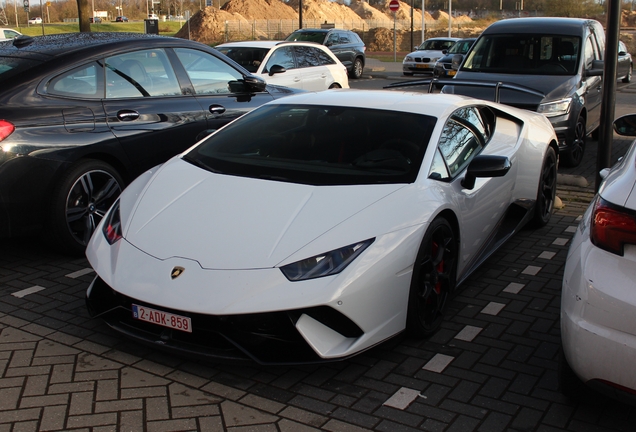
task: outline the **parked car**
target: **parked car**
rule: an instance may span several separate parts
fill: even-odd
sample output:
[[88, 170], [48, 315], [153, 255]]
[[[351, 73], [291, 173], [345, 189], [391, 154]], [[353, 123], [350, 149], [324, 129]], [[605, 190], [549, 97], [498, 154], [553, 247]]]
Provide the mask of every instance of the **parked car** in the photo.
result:
[[102, 23], [102, 18], [100, 17], [93, 17], [89, 18], [90, 23]]
[[433, 74], [436, 78], [454, 77], [465, 55], [476, 40], [476, 38], [468, 38], [457, 41], [447, 52], [447, 53], [436, 62], [434, 67]]
[[40, 17], [36, 17], [28, 19], [28, 24], [42, 24], [42, 18]]
[[617, 73], [618, 79], [620, 79], [625, 83], [629, 83], [631, 80], [633, 69], [633, 63], [631, 54], [629, 53], [625, 44], [621, 41], [619, 41], [618, 51], [617, 69]]
[[158, 16], [156, 14], [152, 13], [150, 14], [148, 14], [148, 19], [158, 20]]
[[15, 30], [7, 28], [0, 28], [0, 41], [3, 41], [10, 40], [16, 37], [21, 35], [21, 33]]
[[115, 22], [127, 22], [129, 21], [127, 17], [125, 16], [117, 16], [115, 20]]
[[262, 106], [206, 138], [195, 147], [137, 178], [120, 196], [96, 230], [85, 253], [97, 276], [86, 291], [90, 315], [103, 318], [109, 326], [140, 342], [162, 349], [203, 356], [268, 363], [328, 362], [353, 356], [405, 330], [421, 338], [437, 332], [456, 287], [508, 238], [529, 221], [541, 227], [549, 222], [555, 198], [557, 170], [556, 136], [550, 122], [542, 115], [486, 101], [450, 95], [344, 89], [296, 94]]
[[[623, 401], [634, 403], [636, 391], [636, 376], [633, 372], [633, 366], [636, 362], [636, 300], [634, 294], [634, 284], [636, 273], [636, 141], [624, 157], [612, 168], [603, 172], [604, 179], [598, 191], [581, 220], [570, 245], [564, 271], [561, 304], [561, 329], [562, 351], [559, 363], [559, 379], [561, 391], [572, 398], [586, 393], [583, 383], [592, 388]], [[618, 118], [613, 125], [619, 135], [636, 136], [636, 114]]]
[[[544, 96], [536, 96], [511, 90], [502, 90], [500, 102], [542, 113], [551, 120], [559, 139], [560, 162], [568, 166], [578, 166], [584, 154], [587, 136], [599, 127], [603, 82], [603, 63], [605, 47], [605, 36], [603, 28], [599, 22], [591, 19], [565, 18], [515, 18], [495, 22], [485, 29], [471, 48], [454, 79], [469, 81], [485, 81], [511, 83], [538, 90]], [[446, 86], [442, 91], [448, 93], [452, 92], [482, 98], [493, 98], [493, 88], [470, 86]]]
[[319, 43], [329, 48], [347, 69], [350, 78], [357, 79], [361, 77], [366, 63], [366, 58], [365, 54], [366, 46], [358, 34], [352, 31], [339, 29], [299, 29], [290, 34], [286, 39], [288, 41], [302, 41]]
[[407, 54], [403, 60], [403, 74], [406, 76], [411, 76], [415, 74], [433, 74], [435, 65], [437, 61], [447, 54], [448, 50], [452, 48], [456, 42], [461, 38], [443, 37], [436, 37], [425, 40], [420, 46], [416, 47], [414, 52]]
[[322, 45], [308, 42], [252, 41], [235, 42], [218, 45], [217, 49], [244, 67], [253, 74], [262, 78], [269, 83], [311, 91], [319, 91], [334, 88], [349, 88], [347, 70], [331, 51]]
[[135, 33], [94, 33], [53, 34], [34, 38], [22, 36], [9, 43], [0, 44], [0, 202], [0, 238], [42, 228], [47, 239], [60, 249], [82, 253], [96, 225], [127, 183], [143, 172], [193, 145], [204, 131], [218, 128], [268, 101], [291, 94], [294, 90], [269, 85], [211, 47], [190, 40]]

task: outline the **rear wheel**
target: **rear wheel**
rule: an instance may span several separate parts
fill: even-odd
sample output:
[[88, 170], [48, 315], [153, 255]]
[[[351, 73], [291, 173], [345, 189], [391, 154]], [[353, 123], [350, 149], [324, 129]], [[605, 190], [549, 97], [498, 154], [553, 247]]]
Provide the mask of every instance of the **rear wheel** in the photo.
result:
[[586, 130], [585, 119], [581, 116], [578, 117], [574, 130], [574, 136], [569, 149], [563, 153], [562, 158], [564, 165], [571, 167], [576, 167], [581, 163], [585, 149], [586, 139]]
[[633, 70], [633, 66], [630, 64], [628, 72], [622, 80], [623, 83], [629, 83], [631, 80]]
[[416, 337], [426, 337], [431, 335], [439, 329], [449, 302], [450, 295], [455, 287], [456, 270], [458, 249], [454, 231], [447, 220], [441, 217], [434, 220], [426, 232], [415, 261], [409, 296], [407, 316], [407, 331]]
[[336, 83], [332, 83], [329, 87], [329, 89], [337, 89], [342, 88], [340, 84]]
[[119, 196], [124, 186], [124, 181], [115, 169], [107, 163], [97, 160], [83, 160], [72, 166], [54, 188], [49, 206], [49, 215], [47, 223], [46, 235], [50, 244], [56, 249], [73, 254], [83, 254], [93, 232], [110, 207]]
[[544, 226], [549, 222], [554, 206], [557, 184], [557, 162], [555, 150], [549, 146], [544, 159], [540, 176], [537, 197], [535, 205], [535, 212], [533, 220], [533, 224], [538, 227]]
[[363, 72], [364, 65], [361, 58], [356, 58], [354, 61], [352, 69], [350, 73], [350, 78], [357, 79], [358, 79], [362, 76]]

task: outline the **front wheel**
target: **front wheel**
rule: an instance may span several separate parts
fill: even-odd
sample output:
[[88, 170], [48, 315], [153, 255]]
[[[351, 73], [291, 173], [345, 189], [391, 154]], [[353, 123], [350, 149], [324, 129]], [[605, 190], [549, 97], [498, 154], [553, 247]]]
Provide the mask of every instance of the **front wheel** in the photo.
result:
[[576, 167], [581, 163], [585, 149], [586, 139], [586, 130], [585, 119], [581, 116], [579, 116], [574, 129], [574, 136], [571, 144], [568, 150], [563, 153], [562, 158], [564, 165], [571, 167]]
[[537, 227], [544, 227], [549, 221], [554, 207], [557, 185], [557, 163], [556, 152], [552, 147], [548, 147], [543, 163], [540, 177], [533, 221], [533, 225]]
[[354, 61], [352, 69], [350, 73], [350, 78], [357, 79], [358, 79], [362, 76], [363, 72], [364, 65], [361, 59], [357, 57]]
[[447, 220], [440, 217], [432, 222], [425, 234], [414, 265], [408, 304], [407, 319], [407, 331], [417, 337], [427, 337], [433, 334], [440, 328], [451, 294], [455, 288], [458, 247], [454, 231]]
[[46, 233], [47, 239], [54, 248], [67, 253], [78, 254], [83, 254], [93, 232], [110, 207], [120, 195], [124, 185], [123, 179], [115, 169], [108, 164], [98, 160], [83, 160], [71, 167], [54, 188], [49, 206], [49, 212]]

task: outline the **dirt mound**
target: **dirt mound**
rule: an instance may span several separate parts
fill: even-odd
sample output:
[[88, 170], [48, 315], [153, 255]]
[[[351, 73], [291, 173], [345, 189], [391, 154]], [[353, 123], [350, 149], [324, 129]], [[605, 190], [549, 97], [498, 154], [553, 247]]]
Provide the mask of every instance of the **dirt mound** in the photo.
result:
[[238, 14], [247, 19], [298, 19], [297, 7], [296, 9], [279, 0], [231, 0], [223, 5], [222, 10], [231, 13]]
[[224, 23], [229, 20], [244, 21], [247, 26], [248, 23], [242, 15], [228, 12], [224, 10], [219, 10], [213, 7], [207, 7], [192, 16], [189, 21], [189, 25], [184, 25], [175, 35], [176, 37], [195, 40], [203, 43], [210, 44], [223, 40], [225, 32]]
[[334, 2], [327, 0], [303, 0], [303, 17], [307, 19], [312, 19], [332, 23], [338, 21], [357, 21], [361, 19], [359, 15], [354, 12], [350, 7]]
[[365, 20], [381, 21], [385, 21], [388, 19], [387, 15], [376, 8], [371, 6], [367, 3], [362, 1], [356, 1], [351, 3], [350, 8], [361, 18]]

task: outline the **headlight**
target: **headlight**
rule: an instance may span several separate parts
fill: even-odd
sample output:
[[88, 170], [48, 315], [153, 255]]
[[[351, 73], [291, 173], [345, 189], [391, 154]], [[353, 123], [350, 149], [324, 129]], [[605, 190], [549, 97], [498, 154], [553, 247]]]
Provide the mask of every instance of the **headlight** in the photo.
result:
[[403, 61], [403, 63], [406, 62], [412, 62], [414, 61], [412, 57], [408, 56], [406, 56]]
[[120, 212], [120, 200], [118, 199], [112, 206], [105, 218], [104, 224], [102, 230], [103, 234], [110, 245], [112, 245], [123, 237], [122, 232]]
[[280, 267], [283, 274], [291, 281], [299, 281], [322, 277], [337, 274], [343, 270], [375, 240], [371, 239], [350, 245], [319, 255]]
[[562, 100], [541, 104], [540, 104], [538, 108], [538, 112], [543, 114], [547, 117], [552, 117], [557, 116], [564, 115], [569, 113], [571, 104], [572, 98], [568, 98]]

